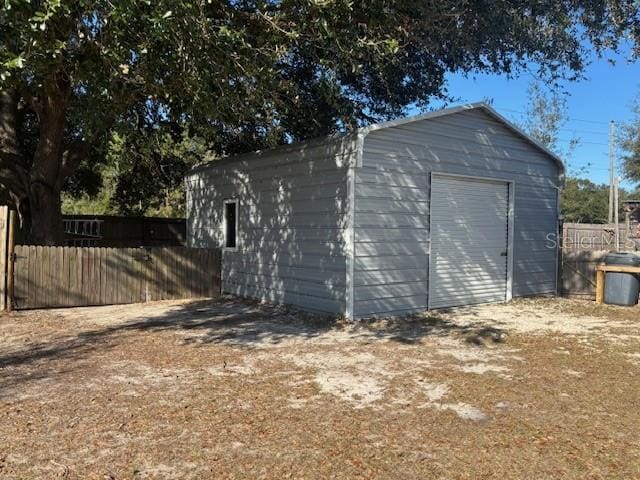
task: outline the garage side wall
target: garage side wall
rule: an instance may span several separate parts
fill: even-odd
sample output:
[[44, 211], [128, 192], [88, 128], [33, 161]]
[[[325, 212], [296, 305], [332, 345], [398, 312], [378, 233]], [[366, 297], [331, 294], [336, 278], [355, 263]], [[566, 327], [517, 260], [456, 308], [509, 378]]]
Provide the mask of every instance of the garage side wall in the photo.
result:
[[557, 188], [559, 181], [559, 168], [550, 157], [480, 109], [471, 109], [466, 111], [372, 131], [364, 139], [362, 166], [355, 173], [355, 234], [354, 309], [356, 317], [388, 313], [401, 314], [428, 308], [429, 219], [430, 173], [435, 172], [501, 179], [515, 182], [513, 257], [513, 296], [520, 296], [556, 292], [556, 250], [550, 247], [547, 235], [557, 231]]
[[346, 267], [345, 235], [347, 204], [347, 171], [354, 154], [354, 142], [348, 139], [303, 144], [293, 148], [283, 148], [220, 161], [219, 165], [193, 172], [186, 180], [187, 200], [187, 231], [189, 247], [222, 247], [224, 242], [223, 207], [224, 200], [238, 199], [238, 246], [236, 250], [224, 249], [222, 263], [222, 292], [300, 306], [309, 310], [338, 313], [344, 312]]

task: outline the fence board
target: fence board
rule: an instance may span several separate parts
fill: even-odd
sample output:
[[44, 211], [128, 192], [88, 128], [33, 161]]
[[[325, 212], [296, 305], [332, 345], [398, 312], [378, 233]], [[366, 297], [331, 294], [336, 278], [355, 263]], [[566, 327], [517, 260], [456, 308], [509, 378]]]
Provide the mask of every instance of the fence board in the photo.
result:
[[140, 266], [141, 262], [140, 255], [137, 251], [137, 249], [131, 249], [129, 254], [131, 258], [129, 286], [130, 290], [130, 298], [132, 303], [136, 303], [141, 301], [140, 285], [141, 283], [140, 272], [141, 274]]
[[149, 253], [150, 258], [146, 263], [147, 267], [147, 271], [146, 275], [147, 281], [147, 287], [149, 299], [152, 301], [156, 301], [158, 299], [157, 278], [156, 280], [157, 271], [157, 267], [159, 252], [157, 249]]
[[51, 264], [51, 259], [50, 261], [52, 247], [50, 248], [39, 247], [41, 256], [41, 267], [40, 272], [39, 285], [42, 285], [41, 291], [42, 297], [44, 304], [48, 305], [52, 304], [50, 302], [51, 294], [50, 296], [51, 282], [50, 274]]
[[[37, 288], [38, 284], [42, 284], [42, 267], [41, 263], [42, 259], [42, 248], [37, 246], [33, 247], [29, 247], [29, 254], [30, 262], [33, 262], [33, 276], [28, 283], [29, 283], [29, 295], [32, 294], [35, 302], [40, 302], [43, 297], [42, 289]], [[16, 259], [16, 266], [19, 265], [17, 257]], [[27, 302], [29, 298], [25, 298], [24, 301]]]
[[[15, 282], [14, 289], [14, 302], [16, 306], [20, 304], [28, 295], [29, 284], [28, 283], [28, 269], [26, 272], [23, 270], [16, 270], [14, 273]], [[28, 252], [26, 255], [19, 246], [15, 246], [15, 254], [16, 258], [21, 257], [27, 257], [23, 260], [27, 262], [27, 270], [28, 268], [28, 261], [29, 263]]]
[[105, 250], [106, 255], [107, 271], [108, 274], [106, 283], [102, 287], [106, 293], [106, 297], [105, 304], [117, 304], [117, 268], [115, 255], [113, 253], [113, 249], [109, 248]]
[[169, 249], [167, 252], [166, 261], [168, 269], [168, 276], [167, 291], [169, 298], [178, 298], [177, 277], [177, 267], [175, 250]]
[[[200, 270], [194, 270], [194, 274], [196, 286], [196, 295], [199, 297], [204, 297], [204, 282]], [[204, 264], [206, 259], [201, 251], [196, 251], [198, 252], [194, 252], [195, 260], [195, 265]]]
[[120, 302], [124, 304], [128, 303], [132, 303], [130, 288], [130, 284], [131, 262], [132, 249], [128, 248], [126, 249], [120, 250], [121, 265], [122, 269], [120, 273], [120, 279], [122, 287]]
[[115, 256], [115, 263], [117, 270], [116, 274], [117, 290], [116, 299], [116, 303], [119, 304], [125, 303], [125, 288], [124, 279], [126, 271], [124, 266], [125, 260], [126, 250], [120, 249], [113, 249], [112, 251]]
[[53, 294], [53, 298], [55, 302], [56, 306], [64, 306], [63, 297], [64, 293], [62, 287], [65, 282], [63, 274], [63, 264], [62, 255], [63, 251], [61, 247], [57, 247], [54, 249], [53, 262], [55, 270], [53, 271], [55, 279], [55, 286], [52, 290]]
[[154, 247], [146, 249], [128, 248], [70, 247], [18, 246], [16, 248], [15, 272], [14, 277], [16, 285], [14, 299], [16, 307], [20, 309], [133, 303], [163, 299], [214, 297], [220, 295], [220, 251], [212, 249], [192, 249], [184, 247]]
[[[130, 282], [131, 296], [131, 301], [134, 303], [140, 302], [142, 298], [140, 284], [141, 286], [140, 275], [140, 264], [143, 262], [140, 259], [140, 254], [136, 251], [141, 249], [132, 249], [131, 262]], [[137, 255], [133, 257], [133, 252], [137, 253]]]
[[59, 306], [59, 299], [57, 298], [58, 278], [57, 253], [58, 247], [52, 247], [49, 251], [49, 269], [48, 273], [49, 289], [48, 287], [49, 303], [53, 306]]
[[[205, 255], [207, 264], [216, 265], [216, 267], [219, 267], [219, 264], [216, 258], [209, 253], [211, 252], [205, 252]], [[211, 285], [206, 282], [204, 278], [202, 278], [203, 284], [203, 296], [206, 298], [211, 290]], [[215, 274], [214, 282], [220, 282], [219, 277], [217, 271]]]
[[92, 303], [90, 298], [91, 290], [91, 249], [82, 249], [82, 248], [78, 250], [81, 252], [81, 277], [80, 281], [81, 285], [81, 300], [85, 305], [89, 305]]
[[90, 291], [90, 297], [95, 304], [100, 304], [100, 294], [101, 287], [102, 277], [102, 267], [100, 261], [100, 250], [97, 248], [93, 248], [91, 254], [91, 275], [92, 281]]
[[167, 257], [166, 248], [159, 249], [158, 262], [157, 266], [158, 272], [157, 276], [158, 280], [159, 299], [168, 299], [172, 298], [168, 295], [167, 286], [167, 267], [166, 269]]
[[68, 251], [69, 255], [70, 268], [69, 272], [70, 276], [70, 283], [72, 283], [73, 288], [70, 292], [69, 299], [71, 305], [82, 304], [81, 279], [82, 281], [81, 274], [82, 270], [81, 263], [81, 254], [78, 247], [70, 247]]
[[131, 282], [131, 300], [134, 302], [138, 302], [142, 301], [142, 291], [141, 287], [142, 283], [140, 275], [142, 271], [142, 264], [145, 262], [138, 257], [132, 258], [131, 267], [131, 276], [130, 274]]
[[132, 255], [131, 249], [128, 248], [124, 249], [118, 249], [120, 261], [119, 266], [119, 282], [121, 286], [119, 301], [122, 304], [130, 303], [130, 292], [128, 291], [129, 285], [129, 280], [131, 253]]
[[64, 275], [64, 250], [60, 247], [56, 247], [55, 252], [55, 261], [56, 267], [55, 274], [57, 278], [56, 285], [54, 292], [54, 298], [56, 299], [57, 305], [61, 307], [65, 306], [65, 292], [63, 287], [68, 281]]
[[[200, 277], [199, 281], [201, 282], [202, 290], [202, 297], [207, 297], [209, 292], [210, 287], [209, 286], [204, 275], [201, 274]], [[203, 256], [203, 263], [208, 264], [212, 264], [214, 260], [210, 255], [208, 251], [204, 251], [200, 254]]]
[[187, 280], [186, 285], [188, 290], [187, 294], [190, 296], [193, 295], [194, 288], [194, 284], [193, 265], [194, 264], [192, 252], [189, 250], [185, 251], [186, 270]]
[[181, 269], [182, 263], [182, 254], [181, 250], [175, 250], [173, 253], [174, 268], [175, 276], [174, 286], [175, 290], [174, 297], [180, 297], [183, 293], [183, 273]]
[[96, 249], [96, 263], [98, 271], [98, 282], [95, 294], [99, 304], [102, 304], [104, 297], [102, 285], [105, 280], [104, 278], [105, 274], [104, 261], [104, 254], [103, 249]]

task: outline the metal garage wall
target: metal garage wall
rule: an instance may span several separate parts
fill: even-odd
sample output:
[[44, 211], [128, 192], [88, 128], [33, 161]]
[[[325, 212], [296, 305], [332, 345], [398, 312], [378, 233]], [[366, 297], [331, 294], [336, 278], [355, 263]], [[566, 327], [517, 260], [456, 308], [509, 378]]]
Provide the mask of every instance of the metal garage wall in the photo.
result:
[[355, 154], [353, 136], [342, 139], [307, 143], [229, 159], [192, 173], [187, 179], [187, 225], [189, 246], [223, 246], [222, 216], [224, 199], [239, 199], [238, 251], [224, 250], [222, 274], [224, 292], [296, 305], [313, 310], [341, 313], [345, 310], [346, 272], [347, 173]]
[[429, 233], [428, 229], [429, 195], [428, 179], [431, 172], [438, 172], [503, 179], [515, 182], [515, 199], [513, 296], [556, 292], [556, 250], [548, 248], [547, 235], [557, 231], [557, 192], [559, 169], [550, 156], [534, 146], [480, 108], [474, 108], [450, 114], [372, 131], [364, 138], [363, 165], [356, 170], [354, 304], [355, 316], [410, 312], [427, 308]]

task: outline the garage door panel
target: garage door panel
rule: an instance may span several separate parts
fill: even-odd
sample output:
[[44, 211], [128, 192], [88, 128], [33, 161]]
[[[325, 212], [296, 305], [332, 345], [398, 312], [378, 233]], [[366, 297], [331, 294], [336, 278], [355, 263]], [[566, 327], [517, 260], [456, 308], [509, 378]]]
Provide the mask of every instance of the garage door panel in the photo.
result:
[[502, 301], [506, 300], [509, 196], [508, 184], [503, 182], [491, 182], [434, 175], [432, 179], [431, 196], [431, 241], [429, 306], [435, 308]]
[[[482, 203], [479, 205], [469, 206], [462, 202], [451, 200], [451, 205], [455, 208], [459, 208], [463, 207], [467, 209], [469, 214], [467, 218], [472, 226], [475, 222], [474, 219], [492, 220], [492, 217], [486, 214], [493, 214], [496, 219], [500, 217], [500, 210], [490, 211], [489, 208], [495, 208], [489, 205], [497, 201], [494, 199], [483, 199], [474, 201]], [[433, 214], [436, 218], [441, 215], [450, 220], [457, 220], [450, 217], [446, 217], [446, 213], [434, 213]], [[468, 203], [472, 199], [465, 199]], [[483, 202], [486, 205], [482, 205]]]
[[484, 262], [467, 263], [461, 264], [454, 262], [446, 262], [448, 263], [441, 262], [441, 263], [433, 267], [435, 272], [447, 273], [452, 276], [459, 276], [463, 278], [466, 274], [484, 273], [488, 275], [495, 275], [503, 272], [503, 266], [499, 264]]
[[452, 292], [448, 295], [446, 303], [444, 301], [430, 308], [442, 308], [463, 305], [473, 305], [478, 303], [503, 302], [501, 292], [488, 290], [476, 290], [474, 291]]
[[[461, 261], [475, 257], [480, 258], [494, 258], [494, 252], [503, 253], [504, 243], [491, 243], [482, 236], [476, 237], [471, 236], [471, 237], [463, 239], [463, 241], [450, 242], [446, 243], [434, 242], [432, 245], [440, 249], [446, 249], [459, 251], [465, 253], [465, 256], [459, 258]], [[484, 246], [477, 246], [475, 243], [482, 243], [486, 241], [488, 243]], [[474, 245], [470, 247], [468, 245], [473, 242]]]
[[461, 269], [465, 268], [489, 266], [493, 265], [502, 268], [504, 261], [504, 259], [498, 255], [492, 254], [489, 257], [487, 253], [474, 251], [475, 252], [465, 252], [465, 258], [443, 258], [441, 254], [438, 260], [433, 267], [437, 269], [441, 266], [450, 266]]
[[440, 189], [457, 188], [460, 181], [469, 181], [477, 183], [475, 184], [473, 192], [470, 192], [471, 195], [475, 194], [486, 193], [497, 196], [503, 195], [503, 192], [497, 191], [493, 189], [493, 185], [498, 181], [474, 179], [469, 177], [445, 177], [446, 173], [441, 175], [437, 175], [439, 182], [435, 189]]
[[[449, 228], [446, 232], [434, 227], [433, 236], [440, 237], [435, 239], [431, 244], [440, 247], [455, 250], [464, 250], [464, 252], [479, 251], [491, 253], [491, 248], [499, 249], [504, 245], [504, 241], [495, 237], [490, 231], [495, 231], [503, 227], [502, 223], [492, 224], [488, 221], [487, 224], [480, 227], [480, 230], [472, 231], [457, 230], [456, 228]], [[440, 220], [439, 223], [447, 223], [447, 220]]]
[[487, 287], [495, 288], [502, 291], [502, 285], [494, 285], [493, 279], [497, 278], [495, 273], [478, 273], [467, 273], [463, 274], [442, 276], [439, 280], [439, 286], [441, 287], [445, 285], [453, 285], [461, 290], [473, 288], [474, 286], [478, 285], [484, 288], [489, 288]]
[[499, 294], [483, 295], [464, 294], [466, 295], [455, 296], [451, 296], [446, 302], [430, 304], [429, 308], [433, 309], [436, 308], [443, 308], [478, 304], [503, 302], [504, 296]]
[[[466, 224], [460, 224], [458, 220], [451, 221], [452, 219], [445, 217], [437, 218], [439, 217], [433, 217], [432, 222], [436, 224], [445, 222], [449, 224], [448, 229], [450, 233], [456, 233], [462, 235], [470, 235], [474, 237], [481, 237], [485, 234], [487, 226], [488, 227], [498, 228], [502, 226], [502, 222], [498, 220], [487, 219], [485, 222], [481, 222]], [[455, 238], [450, 235], [449, 238]], [[488, 238], [494, 238], [493, 236]]]
[[455, 282], [444, 282], [439, 285], [440, 292], [447, 292], [447, 298], [431, 299], [433, 300], [437, 300], [441, 303], [445, 302], [449, 296], [461, 296], [468, 292], [494, 292], [504, 297], [504, 292], [501, 287], [487, 282], [482, 283], [480, 282], [471, 282], [467, 284], [462, 284]]

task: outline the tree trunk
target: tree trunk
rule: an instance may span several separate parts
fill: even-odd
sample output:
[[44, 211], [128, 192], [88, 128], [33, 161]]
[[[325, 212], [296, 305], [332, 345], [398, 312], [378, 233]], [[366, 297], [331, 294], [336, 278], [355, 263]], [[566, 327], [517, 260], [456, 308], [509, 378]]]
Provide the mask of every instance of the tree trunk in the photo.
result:
[[61, 197], [60, 192], [49, 188], [38, 183], [32, 183], [30, 188], [31, 222], [31, 227], [30, 242], [34, 244], [43, 245], [64, 245], [64, 237], [61, 207]]
[[19, 95], [16, 90], [7, 89], [0, 91], [0, 204], [5, 204], [17, 210], [20, 221], [20, 229], [24, 226], [25, 214], [28, 207], [28, 191], [29, 180], [26, 166], [18, 146], [18, 127], [20, 120], [19, 107]]
[[4, 155], [18, 155], [17, 136], [18, 106], [18, 93], [14, 90], [2, 90], [0, 93], [0, 152]]
[[31, 216], [31, 241], [36, 244], [47, 245], [59, 245], [64, 242], [64, 238], [61, 209], [62, 167], [64, 148], [65, 111], [69, 90], [69, 79], [59, 76], [53, 79], [39, 107], [39, 139], [30, 173], [29, 186], [29, 197]]

